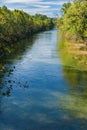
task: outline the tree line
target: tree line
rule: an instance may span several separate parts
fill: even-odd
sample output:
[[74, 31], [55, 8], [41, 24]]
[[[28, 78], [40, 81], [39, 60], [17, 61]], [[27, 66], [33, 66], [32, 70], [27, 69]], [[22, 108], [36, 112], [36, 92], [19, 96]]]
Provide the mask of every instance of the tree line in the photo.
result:
[[62, 14], [61, 17], [58, 18], [57, 23], [58, 28], [64, 33], [65, 33], [68, 38], [77, 40], [81, 42], [83, 42], [87, 44], [87, 0], [73, 0], [72, 2], [64, 3], [61, 10]]
[[23, 11], [17, 10], [11, 11], [5, 6], [1, 7], [0, 8], [0, 41], [5, 42], [15, 42], [19, 40], [20, 39], [26, 38], [25, 37], [37, 32], [45, 30], [49, 30], [49, 29], [53, 28], [54, 25], [53, 20], [52, 18], [49, 18], [45, 15], [37, 14], [34, 16], [32, 16], [28, 14]]

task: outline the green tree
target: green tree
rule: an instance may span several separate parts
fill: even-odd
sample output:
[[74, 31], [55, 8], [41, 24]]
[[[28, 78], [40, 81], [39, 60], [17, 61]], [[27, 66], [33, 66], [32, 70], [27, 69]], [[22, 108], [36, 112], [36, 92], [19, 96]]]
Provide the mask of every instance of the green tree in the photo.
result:
[[69, 4], [64, 4], [62, 10], [63, 10], [63, 14], [61, 18], [59, 19], [58, 20], [58, 27], [64, 32], [73, 37], [73, 36], [77, 38], [75, 39], [80, 39], [84, 41], [86, 41], [87, 39], [87, 2], [86, 0], [80, 1], [82, 0], [74, 0], [73, 3], [68, 5]]

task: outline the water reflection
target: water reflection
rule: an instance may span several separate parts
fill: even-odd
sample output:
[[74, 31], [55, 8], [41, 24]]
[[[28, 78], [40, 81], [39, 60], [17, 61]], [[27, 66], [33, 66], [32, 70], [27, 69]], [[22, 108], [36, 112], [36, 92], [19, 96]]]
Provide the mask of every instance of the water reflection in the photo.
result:
[[[81, 49], [79, 48], [77, 49], [71, 46], [75, 46], [74, 45], [70, 45], [69, 41], [64, 41], [62, 40], [63, 45], [60, 46], [64, 46], [60, 49], [61, 60], [63, 64], [62, 67], [64, 77], [67, 81], [68, 85], [67, 88], [68, 86], [68, 95], [64, 96], [63, 96], [61, 100], [63, 99], [64, 101], [60, 103], [63, 109], [65, 109], [70, 117], [74, 118], [83, 119], [87, 119], [87, 102], [86, 104], [87, 100], [87, 63], [86, 65], [87, 59], [87, 57], [84, 53], [84, 55], [81, 53], [80, 52]], [[77, 51], [79, 51], [79, 54], [77, 54]], [[72, 52], [70, 49], [72, 48]]]
[[66, 63], [69, 63], [65, 65], [63, 64], [68, 55], [66, 56], [65, 54], [65, 60], [62, 56], [63, 52], [57, 52], [57, 30], [50, 30], [52, 31], [48, 31], [37, 34], [33, 45], [32, 43], [31, 47], [29, 43], [24, 51], [20, 50], [20, 54], [19, 52], [18, 55], [9, 57], [5, 60], [7, 61], [5, 65], [8, 69], [8, 71], [5, 71], [1, 77], [0, 82], [2, 83], [0, 93], [1, 93], [0, 98], [0, 129], [3, 130], [59, 130], [86, 130], [87, 126], [86, 93], [86, 72], [80, 71], [80, 69], [77, 69], [69, 64], [72, 60], [71, 60]]
[[[28, 48], [28, 50], [31, 49], [32, 46], [37, 36], [36, 34], [34, 37], [33, 35], [30, 39], [26, 39], [14, 44], [8, 44], [4, 47], [7, 48], [9, 51], [7, 54], [0, 56], [0, 95], [6, 96], [10, 96], [11, 91], [12, 89], [15, 85], [16, 84], [21, 87], [27, 88], [28, 87], [27, 82], [23, 83], [17, 81], [13, 78], [14, 79], [10, 79], [10, 77], [14, 72], [16, 68], [16, 66], [14, 64], [15, 59], [18, 60], [22, 58], [21, 55], [23, 55], [24, 52], [25, 54]], [[6, 76], [7, 78], [5, 79], [4, 77]]]

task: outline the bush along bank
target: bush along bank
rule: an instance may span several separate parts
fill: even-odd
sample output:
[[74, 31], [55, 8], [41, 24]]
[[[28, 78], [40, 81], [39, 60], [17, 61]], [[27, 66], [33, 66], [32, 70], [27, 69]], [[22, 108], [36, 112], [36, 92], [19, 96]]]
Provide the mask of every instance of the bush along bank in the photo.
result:
[[23, 11], [17, 10], [11, 11], [5, 6], [4, 6], [0, 8], [0, 41], [5, 42], [10, 42], [8, 43], [15, 42], [37, 32], [45, 30], [49, 30], [49, 29], [53, 28], [54, 24], [53, 19], [51, 18], [49, 18], [45, 15], [37, 14], [34, 16], [32, 16], [28, 14]]
[[73, 0], [73, 2], [64, 3], [62, 7], [62, 14], [60, 18], [58, 18], [57, 23], [58, 28], [62, 31], [60, 32], [63, 32], [66, 36], [67, 37], [70, 39], [77, 41], [79, 42], [77, 43], [82, 43], [87, 44], [87, 0]]

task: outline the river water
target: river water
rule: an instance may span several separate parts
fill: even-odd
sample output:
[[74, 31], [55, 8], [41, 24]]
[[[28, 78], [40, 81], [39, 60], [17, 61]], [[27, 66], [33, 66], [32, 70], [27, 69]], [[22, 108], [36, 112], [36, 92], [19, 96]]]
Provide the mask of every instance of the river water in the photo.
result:
[[0, 130], [87, 130], [87, 73], [79, 70], [73, 69], [69, 66], [64, 66], [63, 63], [63, 59], [61, 59], [61, 54], [59, 50], [58, 49], [58, 44], [60, 36], [58, 36], [57, 31], [55, 28], [54, 30], [42, 32], [37, 34], [33, 36], [28, 40], [23, 41], [23, 47], [20, 49], [16, 48], [14, 55], [9, 57], [6, 59], [7, 63], [6, 65], [9, 69], [9, 71], [5, 72], [1, 78], [0, 80], [2, 81], [3, 85], [1, 83], [0, 88]]

